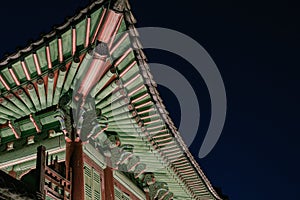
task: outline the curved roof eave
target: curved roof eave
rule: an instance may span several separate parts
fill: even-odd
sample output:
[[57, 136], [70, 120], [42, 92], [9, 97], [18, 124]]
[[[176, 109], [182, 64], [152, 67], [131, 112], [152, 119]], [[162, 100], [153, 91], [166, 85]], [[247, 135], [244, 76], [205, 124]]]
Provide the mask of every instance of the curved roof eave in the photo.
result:
[[[138, 62], [144, 62], [139, 64], [145, 69], [143, 70], [147, 73], [142, 73], [142, 76], [149, 81], [147, 82], [148, 92], [156, 106], [159, 107], [158, 111], [169, 129], [179, 145], [186, 154], [186, 157], [191, 164], [193, 168], [196, 172], [214, 198], [221, 199], [214, 189], [209, 181], [201, 169], [199, 165], [195, 160], [188, 149], [182, 138], [178, 132], [167, 112], [159, 94], [156, 89], [156, 85], [149, 70], [145, 67], [146, 63], [146, 59], [143, 52], [141, 48], [136, 52], [138, 58], [139, 56]], [[25, 48], [7, 57], [0, 62], [0, 70], [10, 67], [14, 63], [25, 57], [34, 53], [38, 48], [43, 46], [50, 41], [55, 39], [63, 33], [71, 29], [72, 25], [80, 22], [80, 20], [85, 18], [91, 11], [103, 5], [107, 1], [103, 0], [97, 0], [92, 3], [78, 14], [71, 18], [65, 23], [57, 28], [46, 35], [41, 39], [31, 44]], [[129, 29], [135, 30], [134, 23], [135, 25], [136, 21], [131, 12], [130, 7], [127, 1], [125, 9], [125, 16], [124, 18], [127, 23]], [[139, 37], [135, 34], [136, 39]]]

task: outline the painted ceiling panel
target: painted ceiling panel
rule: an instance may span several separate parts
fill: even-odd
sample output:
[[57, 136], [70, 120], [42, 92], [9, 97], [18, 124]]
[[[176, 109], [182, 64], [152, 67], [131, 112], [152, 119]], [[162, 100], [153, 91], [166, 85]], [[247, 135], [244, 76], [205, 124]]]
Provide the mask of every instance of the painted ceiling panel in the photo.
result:
[[42, 72], [45, 72], [48, 68], [46, 53], [46, 49], [45, 47], [41, 47], [41, 48], [37, 50], [37, 54], [40, 67]]
[[53, 40], [49, 43], [50, 51], [51, 59], [52, 63], [56, 63], [54, 62], [57, 61], [58, 57], [58, 53], [57, 51], [58, 47], [57, 43], [58, 45], [58, 41], [55, 39]]
[[91, 25], [90, 38], [91, 40], [94, 35], [97, 29], [97, 26], [100, 20], [103, 13], [103, 8], [101, 8], [95, 11], [95, 12], [91, 14]]
[[13, 70], [14, 68], [15, 73], [19, 79], [21, 81], [19, 82], [24, 82], [26, 79], [26, 77], [24, 73], [24, 70], [22, 69], [21, 62], [16, 62], [16, 63], [12, 65]]
[[[81, 37], [77, 37], [77, 41], [76, 43], [78, 47], [83, 46], [85, 41], [85, 36], [86, 26], [86, 21], [85, 19], [83, 20], [79, 23], [76, 26], [76, 30], [78, 31], [76, 31], [78, 36], [82, 36]], [[84, 37], [82, 37], [83, 35]]]
[[62, 33], [63, 49], [63, 53], [65, 57], [70, 57], [72, 52], [71, 53], [72, 49], [72, 33], [71, 29], [69, 30], [63, 34]]

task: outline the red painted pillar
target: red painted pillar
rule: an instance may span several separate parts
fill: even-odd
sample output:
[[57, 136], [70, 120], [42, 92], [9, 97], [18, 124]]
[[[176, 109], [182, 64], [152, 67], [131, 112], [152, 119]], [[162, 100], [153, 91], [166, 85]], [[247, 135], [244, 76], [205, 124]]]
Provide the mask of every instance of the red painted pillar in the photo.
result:
[[114, 187], [114, 186], [113, 169], [110, 167], [111, 165], [110, 159], [108, 157], [107, 160], [107, 165], [105, 169], [104, 170], [104, 191], [105, 195], [104, 196], [104, 200], [115, 200]]
[[45, 199], [44, 184], [45, 186], [45, 167], [46, 163], [45, 161], [46, 153], [46, 149], [44, 146], [40, 146], [37, 148], [37, 152], [36, 169], [36, 177], [37, 183], [36, 188], [38, 199]]
[[84, 183], [83, 162], [83, 155], [82, 142], [80, 141], [78, 142], [66, 142], [66, 173], [70, 173], [71, 177], [71, 199], [74, 200], [83, 200], [84, 198]]
[[150, 197], [149, 192], [145, 192], [146, 198], [146, 200], [150, 200]]
[[70, 166], [72, 151], [73, 153], [73, 147], [72, 142], [68, 142], [66, 141], [65, 161], [66, 171], [66, 179], [70, 181], [71, 181], [71, 177], [72, 177], [70, 173], [71, 173], [71, 168], [70, 170], [71, 166]]

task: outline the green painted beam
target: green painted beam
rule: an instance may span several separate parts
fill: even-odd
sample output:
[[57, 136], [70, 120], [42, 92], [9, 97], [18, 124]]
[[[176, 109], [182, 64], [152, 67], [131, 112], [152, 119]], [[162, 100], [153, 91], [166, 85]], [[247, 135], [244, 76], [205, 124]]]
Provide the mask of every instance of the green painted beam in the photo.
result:
[[65, 149], [65, 141], [63, 136], [53, 138], [49, 139], [38, 142], [31, 145], [28, 145], [18, 150], [11, 151], [1, 155], [0, 164], [0, 169], [6, 168], [15, 165], [30, 161], [34, 161], [36, 157], [37, 147], [41, 145], [44, 145], [49, 153], [53, 153], [58, 152], [63, 152]]
[[52, 105], [53, 99], [54, 83], [54, 74], [53, 72], [49, 72], [48, 75], [47, 93], [47, 107], [53, 106]]
[[99, 92], [112, 77], [116, 75], [115, 70], [114, 68], [111, 68], [100, 80], [93, 88], [91, 91], [91, 96], [94, 97], [99, 93]]
[[12, 111], [14, 117], [15, 115], [16, 117], [17, 118], [18, 118], [26, 114], [19, 108], [15, 105], [9, 101], [3, 98], [0, 98], [0, 104], [4, 107], [11, 111]]
[[28, 84], [27, 86], [27, 90], [34, 105], [36, 110], [39, 111], [41, 110], [41, 107], [39, 99], [34, 86], [33, 84]]
[[70, 88], [74, 79], [76, 73], [79, 66], [80, 62], [78, 62], [77, 58], [74, 58], [69, 70], [68, 71], [67, 77], [64, 84], [63, 91], [62, 93], [66, 93]]
[[53, 100], [52, 105], [57, 105], [60, 97], [61, 95], [61, 93], [64, 82], [65, 77], [67, 70], [66, 66], [61, 66], [59, 69], [58, 77], [56, 82], [55, 93], [54, 91], [54, 96]]
[[34, 106], [32, 102], [29, 98], [26, 93], [23, 89], [19, 89], [17, 92], [17, 93], [20, 98], [25, 104], [32, 114], [33, 113], [36, 111]]
[[41, 109], [45, 109], [47, 105], [46, 100], [46, 96], [45, 87], [44, 80], [41, 78], [40, 77], [37, 81], [37, 85], [38, 89], [39, 97], [41, 105]]

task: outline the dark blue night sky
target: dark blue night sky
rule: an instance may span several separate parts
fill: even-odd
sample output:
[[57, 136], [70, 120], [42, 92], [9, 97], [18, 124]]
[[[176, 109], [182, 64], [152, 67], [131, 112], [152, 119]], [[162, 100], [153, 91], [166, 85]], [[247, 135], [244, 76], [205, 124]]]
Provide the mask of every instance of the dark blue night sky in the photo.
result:
[[[133, 13], [138, 21], [137, 27], [152, 26], [170, 28], [186, 34], [198, 41], [209, 53], [219, 68], [225, 84], [228, 101], [228, 110], [225, 127], [217, 145], [207, 157], [197, 160], [214, 186], [221, 187], [224, 193], [234, 200], [265, 200], [300, 199], [299, 194], [300, 185], [299, 160], [300, 145], [299, 127], [300, 117], [299, 68], [300, 40], [299, 5], [286, 1], [218, 1], [214, 0], [206, 1], [196, 1], [188, 0], [182, 1], [160, 0], [143, 1], [131, 1]], [[41, 32], [49, 32], [54, 24], [61, 24], [66, 16], [72, 16], [76, 9], [87, 4], [86, 0], [59, 0], [46, 1], [29, 0], [25, 1], [9, 1], [1, 2], [0, 13], [1, 21], [0, 54], [7, 52], [14, 52], [17, 46], [25, 46], [27, 41], [31, 39], [36, 40]], [[170, 53], [156, 50], [146, 50], [149, 61], [167, 64], [172, 66], [183, 74], [190, 82], [197, 93], [200, 103], [202, 118], [198, 135], [190, 149], [193, 154], [197, 155], [209, 122], [210, 112], [210, 104], [209, 97], [205, 84], [199, 75], [192, 73], [192, 67], [182, 59]], [[168, 109], [175, 123], [179, 125], [177, 102], [171, 92], [165, 88], [159, 87]]]

